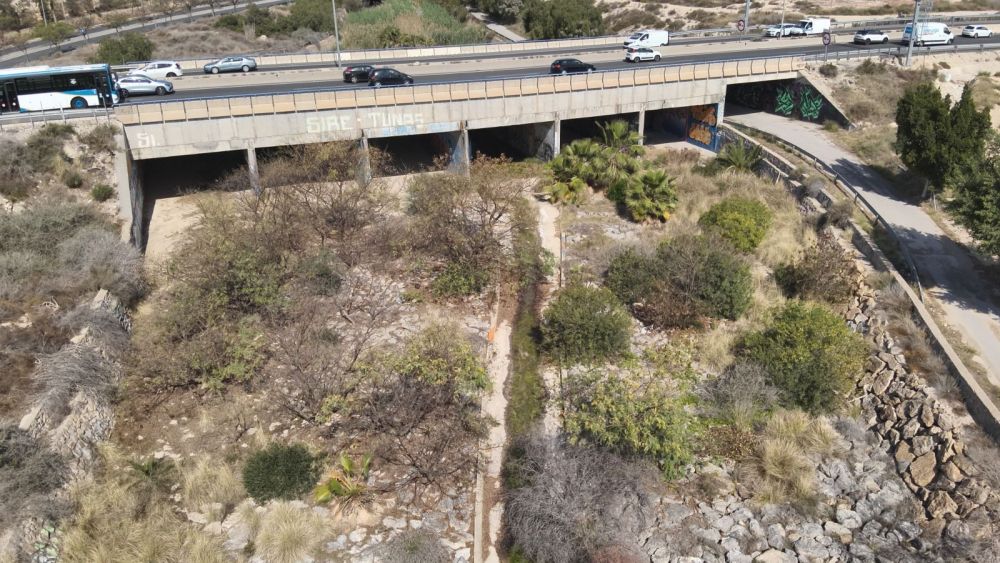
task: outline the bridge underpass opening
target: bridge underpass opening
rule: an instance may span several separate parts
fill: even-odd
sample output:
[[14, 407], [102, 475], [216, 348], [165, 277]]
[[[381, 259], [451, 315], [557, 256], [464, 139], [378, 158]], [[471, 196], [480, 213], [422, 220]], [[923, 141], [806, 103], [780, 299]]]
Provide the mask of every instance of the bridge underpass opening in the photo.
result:
[[623, 120], [629, 123], [630, 130], [639, 131], [639, 112], [628, 113], [586, 118], [560, 120], [560, 145], [564, 148], [575, 140], [582, 139], [591, 139], [600, 140], [602, 136], [600, 126], [616, 120]]
[[680, 142], [686, 142], [702, 148], [714, 151], [718, 150], [718, 138], [717, 129], [721, 115], [720, 104], [708, 104], [708, 105], [650, 110], [645, 113], [645, 144], [656, 144]]
[[554, 156], [559, 136], [559, 125], [553, 121], [546, 122], [469, 130], [470, 153], [474, 157], [480, 154], [491, 157], [505, 156], [515, 161], [534, 158], [546, 161]]
[[[177, 197], [194, 192], [212, 189], [218, 185], [220, 180], [239, 170], [247, 170], [247, 156], [245, 151], [227, 151], [221, 152], [134, 161], [133, 166], [138, 168], [142, 203], [142, 236], [137, 238], [138, 245], [144, 249], [150, 223], [156, 210], [158, 201]], [[246, 189], [251, 189], [249, 174], [245, 183]]]
[[373, 138], [368, 139], [369, 149], [379, 153], [372, 160], [380, 164], [372, 170], [374, 176], [391, 176], [461, 168], [467, 161], [468, 156], [466, 136], [461, 131], [391, 137]]
[[731, 115], [738, 115], [750, 112], [766, 112], [800, 120], [821, 123], [833, 121], [845, 127], [850, 125], [849, 120], [804, 77], [792, 79], [777, 80], [728, 85], [726, 93], [726, 114]]

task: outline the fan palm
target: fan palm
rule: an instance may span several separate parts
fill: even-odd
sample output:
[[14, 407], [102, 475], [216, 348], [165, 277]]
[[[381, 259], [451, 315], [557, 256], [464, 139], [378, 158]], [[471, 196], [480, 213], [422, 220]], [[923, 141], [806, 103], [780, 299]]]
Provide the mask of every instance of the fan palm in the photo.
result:
[[716, 164], [726, 171], [747, 172], [753, 172], [757, 167], [763, 157], [761, 147], [757, 145], [748, 145], [741, 142], [735, 142], [726, 144], [726, 145], [716, 158]]
[[661, 170], [651, 169], [635, 175], [629, 180], [624, 190], [624, 204], [633, 220], [640, 221], [650, 218], [666, 221], [676, 207], [677, 201], [677, 194], [674, 179]]

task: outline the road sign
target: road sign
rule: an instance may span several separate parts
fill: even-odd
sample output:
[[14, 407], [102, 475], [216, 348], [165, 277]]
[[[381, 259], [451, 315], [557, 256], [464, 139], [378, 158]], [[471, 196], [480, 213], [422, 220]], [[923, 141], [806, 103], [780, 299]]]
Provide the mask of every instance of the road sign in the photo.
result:
[[745, 22], [743, 19], [739, 19], [736, 25], [739, 32], [740, 31], [744, 31], [745, 27]]
[[831, 41], [831, 35], [829, 31], [824, 31], [822, 37], [823, 44], [826, 46], [830, 45]]

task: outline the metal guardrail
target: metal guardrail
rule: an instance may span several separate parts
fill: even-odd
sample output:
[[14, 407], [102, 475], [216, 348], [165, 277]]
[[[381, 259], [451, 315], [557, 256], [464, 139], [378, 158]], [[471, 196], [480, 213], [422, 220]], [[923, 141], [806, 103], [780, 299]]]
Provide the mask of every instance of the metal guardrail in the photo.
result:
[[87, 109], [77, 110], [70, 110], [64, 109], [0, 114], [0, 131], [4, 131], [4, 126], [30, 124], [33, 128], [36, 124], [41, 125], [50, 122], [60, 121], [64, 123], [70, 120], [89, 119], [111, 121], [116, 112], [110, 108], [98, 107], [92, 107]]
[[[533, 40], [509, 43], [484, 43], [442, 46], [343, 51], [340, 60], [345, 63], [369, 62], [376, 63], [389, 60], [421, 59], [482, 54], [513, 54], [536, 51], [554, 51], [585, 47], [617, 46], [623, 42], [624, 36], [615, 35], [586, 38], [578, 38], [551, 40]], [[298, 64], [335, 64], [336, 56], [333, 52], [311, 53], [272, 53], [253, 54], [260, 66]], [[732, 27], [671, 32], [672, 38], [703, 37], [728, 37], [744, 35], [749, 39], [757, 39], [758, 33], [770, 25], [753, 25], [743, 33]], [[868, 27], [902, 28], [911, 21], [907, 18], [891, 18], [830, 23], [834, 32], [847, 32]], [[936, 20], [945, 23], [967, 23], [1000, 22], [1000, 13], [980, 16], [931, 16]], [[178, 59], [184, 71], [199, 71], [205, 65], [219, 58]], [[124, 67], [133, 68], [143, 62], [130, 62]]]
[[[905, 57], [907, 47], [903, 45], [898, 45], [894, 47], [885, 47], [865, 49], [857, 49], [844, 51], [838, 50], [824, 54], [805, 55], [801, 56], [805, 61], [825, 62], [829, 61], [856, 60], [870, 58], [879, 58], [886, 56]], [[961, 45], [955, 44], [944, 46], [933, 46], [913, 47], [912, 54], [916, 56], [943, 55], [966, 52], [978, 52], [992, 50], [1000, 50], [1000, 43], [978, 43]]]
[[668, 64], [632, 69], [602, 71], [583, 74], [516, 77], [472, 82], [456, 81], [376, 89], [339, 89], [321, 88], [278, 94], [255, 94], [239, 96], [216, 96], [178, 101], [151, 101], [116, 107], [116, 117], [125, 125], [273, 114], [463, 101], [648, 85], [695, 80], [793, 72], [803, 68], [802, 57], [784, 57], [735, 59], [685, 64]]

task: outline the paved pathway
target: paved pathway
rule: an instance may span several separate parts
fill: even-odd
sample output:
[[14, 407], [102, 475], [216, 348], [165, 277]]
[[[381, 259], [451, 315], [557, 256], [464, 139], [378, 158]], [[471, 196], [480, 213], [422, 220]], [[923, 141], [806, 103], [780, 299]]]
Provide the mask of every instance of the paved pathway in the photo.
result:
[[496, 23], [486, 14], [481, 12], [471, 11], [470, 15], [476, 19], [484, 23], [488, 29], [510, 41], [515, 42], [526, 41], [526, 38], [523, 37], [504, 26]]
[[959, 331], [968, 345], [972, 347], [988, 369], [990, 380], [1000, 386], [1000, 310], [981, 295], [993, 291], [996, 280], [990, 280], [981, 275], [965, 249], [954, 241], [918, 206], [895, 198], [888, 182], [857, 157], [833, 142], [818, 125], [760, 112], [728, 116], [728, 120], [745, 124], [771, 134], [805, 150], [824, 162], [859, 190], [895, 230], [917, 265], [925, 290], [937, 299], [945, 313], [948, 324]]

